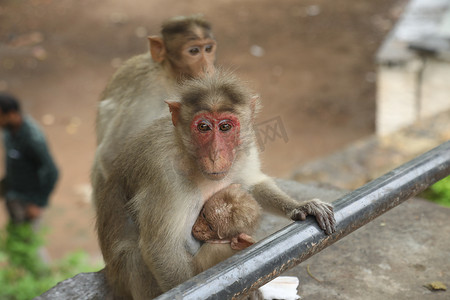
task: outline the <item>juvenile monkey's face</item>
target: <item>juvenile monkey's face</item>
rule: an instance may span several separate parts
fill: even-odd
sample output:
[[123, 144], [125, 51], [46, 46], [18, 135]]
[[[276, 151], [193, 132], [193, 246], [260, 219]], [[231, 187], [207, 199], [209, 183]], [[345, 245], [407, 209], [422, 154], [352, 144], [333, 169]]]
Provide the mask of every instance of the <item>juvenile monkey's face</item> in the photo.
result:
[[192, 77], [196, 77], [204, 75], [206, 73], [213, 73], [214, 71], [215, 54], [216, 50], [216, 44], [214, 40], [210, 39], [200, 39], [198, 40], [190, 41], [183, 46], [181, 50], [181, 58], [177, 66], [181, 73]]
[[193, 236], [198, 240], [202, 241], [206, 241], [219, 238], [217, 230], [216, 230], [207, 218], [206, 211], [205, 213], [205, 208], [203, 208], [198, 217], [194, 225], [193, 224], [192, 232]]
[[199, 112], [193, 119], [190, 126], [191, 134], [195, 148], [198, 165], [200, 170], [206, 178], [213, 180], [221, 180], [227, 175], [234, 161], [236, 153], [236, 147], [239, 146], [240, 123], [237, 116], [229, 112]]
[[179, 47], [179, 52], [176, 59], [172, 61], [173, 64], [178, 73], [189, 76], [194, 77], [202, 76], [208, 73], [212, 74], [215, 69], [214, 65], [216, 56], [216, 42], [209, 34], [200, 28], [194, 28], [189, 34], [183, 37], [185, 41], [181, 47]]

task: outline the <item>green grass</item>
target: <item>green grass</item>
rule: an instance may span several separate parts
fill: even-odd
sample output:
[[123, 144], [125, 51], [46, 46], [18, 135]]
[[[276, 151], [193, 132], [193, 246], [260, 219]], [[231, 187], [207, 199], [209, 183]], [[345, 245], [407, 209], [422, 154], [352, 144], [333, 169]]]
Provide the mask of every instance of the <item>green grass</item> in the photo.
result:
[[439, 181], [426, 190], [421, 194], [421, 196], [427, 199], [446, 207], [450, 207], [450, 176], [447, 176], [447, 177]]
[[98, 265], [94, 266], [90, 264], [88, 255], [82, 251], [74, 252], [68, 255], [64, 259], [48, 264], [44, 264], [41, 260], [38, 254], [38, 250], [44, 243], [42, 236], [36, 235], [28, 224], [16, 225], [9, 225], [0, 232], [0, 299], [5, 300], [28, 300], [40, 295], [61, 281], [71, 277], [82, 272], [91, 272], [98, 271], [102, 266]]

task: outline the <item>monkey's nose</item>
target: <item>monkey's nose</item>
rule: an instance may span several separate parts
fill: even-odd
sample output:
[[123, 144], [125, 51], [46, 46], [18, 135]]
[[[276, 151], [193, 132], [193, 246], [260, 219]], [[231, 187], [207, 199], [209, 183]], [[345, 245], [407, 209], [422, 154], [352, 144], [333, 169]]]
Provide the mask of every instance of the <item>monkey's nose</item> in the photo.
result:
[[206, 232], [200, 228], [199, 228], [196, 226], [194, 226], [193, 231], [194, 233], [199, 234], [197, 233], [203, 234]]
[[211, 150], [210, 155], [210, 160], [214, 163], [216, 163], [220, 158], [220, 150], [216, 147], [213, 147], [217, 149], [215, 149]]
[[215, 73], [215, 69], [214, 65], [209, 65], [205, 67], [204, 70], [204, 74], [207, 75], [213, 75]]

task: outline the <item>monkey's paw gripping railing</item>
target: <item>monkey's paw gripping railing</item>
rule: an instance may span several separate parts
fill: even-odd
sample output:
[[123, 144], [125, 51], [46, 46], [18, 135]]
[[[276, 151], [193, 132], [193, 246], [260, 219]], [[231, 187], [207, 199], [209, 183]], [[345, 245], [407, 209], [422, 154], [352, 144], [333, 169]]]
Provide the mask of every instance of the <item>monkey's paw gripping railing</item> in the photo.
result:
[[447, 142], [380, 177], [333, 202], [337, 225], [336, 232], [330, 236], [325, 235], [318, 227], [313, 219], [302, 222], [294, 222], [272, 235], [221, 263], [160, 296], [155, 299], [237, 299], [249, 290], [258, 288], [279, 275], [284, 271], [302, 262], [311, 256], [334, 243], [397, 205], [421, 192], [434, 183], [450, 174], [450, 141]]

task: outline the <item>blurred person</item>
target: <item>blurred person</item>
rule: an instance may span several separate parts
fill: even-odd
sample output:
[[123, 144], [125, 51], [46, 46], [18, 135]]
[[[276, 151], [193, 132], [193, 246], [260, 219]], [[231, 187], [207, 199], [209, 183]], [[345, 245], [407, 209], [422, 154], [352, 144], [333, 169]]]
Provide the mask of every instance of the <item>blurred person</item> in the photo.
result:
[[53, 190], [58, 178], [58, 170], [49, 151], [44, 134], [35, 122], [30, 116], [22, 114], [19, 101], [14, 96], [4, 93], [0, 93], [0, 126], [3, 128], [5, 153], [5, 176], [1, 183], [1, 195], [6, 199], [6, 207], [12, 224], [30, 223], [34, 233], [38, 231], [43, 211], [48, 204], [50, 195]]

